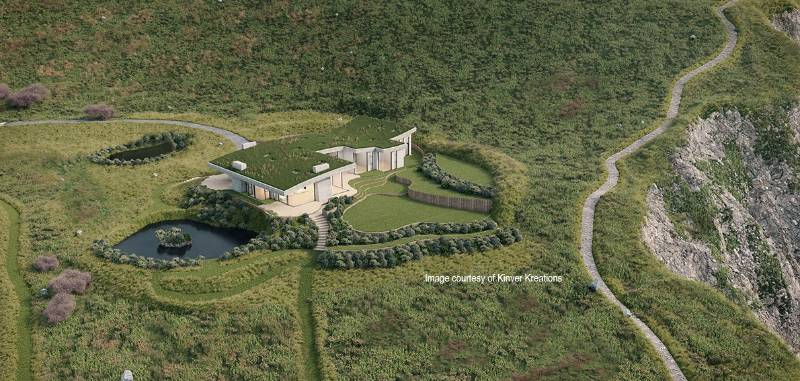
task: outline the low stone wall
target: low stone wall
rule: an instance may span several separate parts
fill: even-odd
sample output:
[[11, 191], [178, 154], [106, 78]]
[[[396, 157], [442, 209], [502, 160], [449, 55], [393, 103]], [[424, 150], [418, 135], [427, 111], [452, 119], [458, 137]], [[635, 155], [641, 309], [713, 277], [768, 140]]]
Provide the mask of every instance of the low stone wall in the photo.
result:
[[[407, 193], [408, 197], [414, 200], [426, 203], [450, 208], [487, 213], [491, 211], [493, 204], [491, 199], [454, 197], [441, 195], [436, 195], [418, 191], [408, 188]], [[399, 176], [394, 176], [397, 182], [404, 185], [411, 185], [412, 180]]]

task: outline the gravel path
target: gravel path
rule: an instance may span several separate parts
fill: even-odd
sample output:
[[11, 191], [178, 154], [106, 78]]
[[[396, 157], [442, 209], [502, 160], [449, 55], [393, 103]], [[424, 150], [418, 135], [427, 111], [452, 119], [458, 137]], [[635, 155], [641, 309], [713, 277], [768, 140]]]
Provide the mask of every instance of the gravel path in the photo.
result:
[[616, 162], [637, 150], [660, 135], [672, 125], [678, 113], [684, 87], [691, 79], [715, 66], [730, 56], [736, 45], [738, 35], [734, 26], [725, 16], [723, 11], [735, 4], [738, 0], [732, 0], [716, 9], [716, 14], [722, 21], [727, 31], [727, 40], [723, 49], [716, 57], [691, 71], [680, 78], [671, 91], [671, 98], [668, 111], [665, 119], [659, 127], [608, 158], [604, 163], [609, 176], [605, 183], [588, 197], [585, 202], [582, 210], [581, 241], [580, 250], [584, 264], [597, 286], [598, 291], [623, 311], [642, 332], [658, 353], [668, 370], [673, 380], [687, 380], [665, 345], [649, 327], [637, 317], [633, 315], [627, 307], [619, 301], [607, 286], [598, 272], [592, 253], [593, 227], [595, 208], [601, 197], [617, 185], [619, 174]]
[[149, 119], [113, 119], [106, 121], [72, 120], [37, 120], [9, 122], [4, 125], [9, 126], [39, 125], [44, 124], [70, 124], [93, 123], [112, 123], [116, 122], [137, 123], [172, 125], [207, 131], [228, 139], [235, 144], [237, 148], [241, 149], [243, 143], [249, 142], [249, 140], [233, 132], [217, 127], [191, 122], [175, 120]]

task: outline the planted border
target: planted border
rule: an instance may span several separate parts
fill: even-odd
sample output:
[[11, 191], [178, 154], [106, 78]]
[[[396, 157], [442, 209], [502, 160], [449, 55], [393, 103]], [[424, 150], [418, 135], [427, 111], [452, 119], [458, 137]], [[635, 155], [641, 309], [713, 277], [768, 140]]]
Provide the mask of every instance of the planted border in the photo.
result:
[[428, 178], [440, 184], [443, 189], [451, 189], [457, 192], [465, 194], [474, 195], [487, 198], [492, 198], [496, 193], [496, 188], [493, 186], [484, 186], [455, 176], [442, 169], [437, 162], [435, 153], [427, 153], [423, 155], [422, 161], [419, 167], [419, 171]]
[[443, 195], [437, 195], [411, 189], [412, 180], [397, 174], [394, 179], [399, 183], [410, 187], [406, 190], [406, 195], [413, 200], [419, 201], [424, 203], [456, 209], [480, 212], [487, 213], [491, 211], [493, 203], [491, 199], [471, 198], [454, 197]]
[[[138, 165], [152, 163], [159, 161], [176, 153], [188, 147], [193, 141], [193, 134], [188, 133], [166, 132], [161, 133], [148, 134], [134, 141], [111, 147], [104, 148], [91, 154], [88, 159], [96, 164], [125, 166]], [[125, 152], [141, 150], [153, 149], [161, 145], [168, 145], [170, 150], [165, 153], [161, 153], [151, 157], [128, 159], [112, 158], [112, 156]]]
[[352, 203], [352, 197], [347, 196], [331, 198], [325, 208], [325, 215], [330, 224], [330, 229], [327, 242], [328, 246], [381, 243], [421, 234], [467, 234], [496, 229], [498, 224], [489, 219], [467, 223], [444, 223], [422, 222], [409, 225], [383, 232], [365, 232], [354, 229], [351, 224], [342, 218], [345, 208]]
[[530, 180], [527, 175], [527, 167], [513, 158], [488, 146], [474, 143], [456, 143], [439, 138], [423, 137], [420, 143], [424, 149], [444, 153], [478, 165], [488, 170], [492, 175], [496, 191], [493, 197], [493, 204], [491, 214], [494, 220], [501, 224], [506, 225], [513, 223], [516, 215], [528, 191]]
[[429, 239], [407, 243], [392, 247], [370, 250], [347, 250], [337, 251], [327, 250], [318, 257], [318, 263], [325, 268], [348, 269], [359, 268], [363, 269], [380, 268], [392, 268], [412, 260], [418, 260], [425, 256], [449, 256], [459, 254], [469, 254], [477, 252], [484, 252], [512, 244], [522, 240], [522, 236], [517, 228], [498, 228], [493, 235], [466, 238], [452, 237], [442, 237], [435, 239]]

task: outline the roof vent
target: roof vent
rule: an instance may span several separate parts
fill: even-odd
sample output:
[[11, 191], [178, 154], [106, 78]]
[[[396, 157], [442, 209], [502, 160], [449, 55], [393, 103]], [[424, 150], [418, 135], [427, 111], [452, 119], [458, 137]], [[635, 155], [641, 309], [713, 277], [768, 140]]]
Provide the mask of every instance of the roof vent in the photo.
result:
[[247, 164], [243, 162], [239, 161], [233, 161], [232, 163], [232, 167], [237, 170], [242, 171], [246, 170], [247, 166]]
[[323, 164], [314, 165], [312, 168], [313, 173], [319, 173], [328, 170], [330, 166], [328, 163], [321, 163]]

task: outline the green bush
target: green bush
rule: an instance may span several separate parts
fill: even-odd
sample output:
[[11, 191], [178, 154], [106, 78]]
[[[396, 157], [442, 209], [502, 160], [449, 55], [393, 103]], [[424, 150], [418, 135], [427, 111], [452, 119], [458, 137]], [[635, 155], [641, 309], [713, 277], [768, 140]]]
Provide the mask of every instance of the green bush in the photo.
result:
[[263, 250], [276, 251], [290, 249], [314, 249], [318, 238], [318, 228], [309, 217], [306, 213], [301, 216], [296, 218], [272, 218], [271, 223], [271, 228], [267, 231], [262, 232], [256, 237], [246, 244], [235, 247], [230, 251], [223, 254], [222, 259], [229, 259], [239, 257], [253, 251]]
[[268, 230], [274, 217], [265, 213], [261, 210], [237, 198], [230, 192], [212, 190], [202, 185], [198, 185], [187, 189], [184, 199], [179, 207], [186, 209], [197, 207], [196, 216], [199, 220], [216, 226], [245, 229], [258, 232]]

